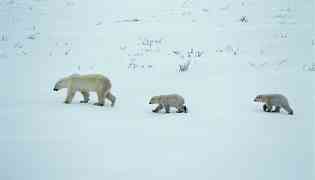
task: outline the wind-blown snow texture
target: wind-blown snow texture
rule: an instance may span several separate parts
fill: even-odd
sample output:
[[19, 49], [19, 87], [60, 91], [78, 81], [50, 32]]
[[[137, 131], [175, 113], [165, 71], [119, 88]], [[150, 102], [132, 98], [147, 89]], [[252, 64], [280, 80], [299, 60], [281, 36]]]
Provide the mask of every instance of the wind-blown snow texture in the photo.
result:
[[[314, 1], [302, 0], [226, 1], [156, 0], [152, 1], [136, 0], [97, 1], [61, 0], [52, 1], [44, 0], [0, 0], [0, 79], [1, 83], [0, 104], [0, 180], [55, 180], [128, 179], [147, 180], [151, 179], [206, 180], [314, 180], [314, 126], [315, 92], [314, 81], [315, 62]], [[55, 82], [60, 78], [74, 73], [101, 73], [109, 77], [113, 83], [112, 91], [117, 97], [117, 105], [112, 109], [108, 103], [105, 107], [92, 106], [97, 99], [94, 93], [90, 104], [79, 104], [82, 95], [78, 94], [71, 105], [62, 104], [66, 91], [56, 93], [52, 91]], [[148, 102], [151, 96], [177, 92], [186, 98], [189, 114], [155, 114], [150, 111], [154, 108]], [[261, 106], [253, 102], [255, 95], [263, 93], [281, 93], [287, 96], [294, 111], [295, 116], [288, 116], [285, 111], [279, 114], [263, 112]], [[191, 63], [187, 72], [179, 72], [179, 65]]]

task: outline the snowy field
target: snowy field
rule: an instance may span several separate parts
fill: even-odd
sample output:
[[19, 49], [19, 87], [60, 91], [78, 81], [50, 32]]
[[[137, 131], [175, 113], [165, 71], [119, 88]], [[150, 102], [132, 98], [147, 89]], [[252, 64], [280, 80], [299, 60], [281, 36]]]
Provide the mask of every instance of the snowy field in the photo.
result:
[[[82, 180], [101, 179], [156, 180], [161, 179], [174, 180], [311, 180], [315, 179], [314, 152], [315, 86], [315, 60], [314, 1], [302, 0], [267, 0], [263, 1], [245, 0], [241, 1], [223, 0], [208, 1], [204, 0], [160, 0], [148, 1], [134, 0], [100, 1], [58, 0], [0, 0], [0, 79], [1, 83], [0, 104], [0, 180]], [[97, 99], [94, 93], [89, 104], [80, 104], [81, 94], [77, 94], [72, 104], [63, 104], [66, 91], [54, 92], [53, 87], [57, 80], [74, 73], [101, 73], [110, 78], [113, 84], [112, 93], [118, 98], [115, 107], [111, 108], [108, 102], [103, 108], [92, 105]], [[178, 92], [185, 98], [189, 114], [151, 113], [154, 106], [148, 104], [151, 96]], [[286, 95], [295, 113], [290, 117], [286, 112], [276, 113], [263, 113], [262, 105], [252, 102], [256, 94], [279, 93]], [[179, 65], [190, 64], [188, 71], [179, 73]]]

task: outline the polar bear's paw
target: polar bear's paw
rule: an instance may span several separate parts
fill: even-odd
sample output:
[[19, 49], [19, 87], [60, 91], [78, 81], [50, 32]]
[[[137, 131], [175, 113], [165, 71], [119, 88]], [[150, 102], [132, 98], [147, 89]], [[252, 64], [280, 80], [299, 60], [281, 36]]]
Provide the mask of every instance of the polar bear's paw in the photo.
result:
[[81, 103], [88, 103], [88, 101], [83, 100], [81, 101], [79, 102]]
[[94, 105], [99, 106], [104, 106], [104, 104], [102, 103], [94, 103]]
[[116, 99], [114, 99], [111, 104], [111, 107], [114, 107], [115, 105]]
[[70, 101], [64, 101], [65, 104], [70, 104]]

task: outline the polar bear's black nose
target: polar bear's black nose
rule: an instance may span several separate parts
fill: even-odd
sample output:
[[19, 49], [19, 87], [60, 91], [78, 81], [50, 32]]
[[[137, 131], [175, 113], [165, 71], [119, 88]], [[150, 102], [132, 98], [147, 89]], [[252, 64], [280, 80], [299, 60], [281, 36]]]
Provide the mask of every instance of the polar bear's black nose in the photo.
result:
[[52, 89], [55, 91], [58, 91], [58, 89], [56, 88]]

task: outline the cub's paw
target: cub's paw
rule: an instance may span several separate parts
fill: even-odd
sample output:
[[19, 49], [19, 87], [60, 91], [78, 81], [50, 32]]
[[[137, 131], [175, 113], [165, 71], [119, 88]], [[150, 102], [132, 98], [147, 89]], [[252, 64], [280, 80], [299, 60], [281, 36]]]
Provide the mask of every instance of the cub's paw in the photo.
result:
[[115, 102], [114, 100], [111, 104], [111, 107], [114, 107], [115, 106]]
[[88, 101], [83, 101], [85, 100], [81, 101], [79, 102], [81, 103], [88, 103]]
[[68, 101], [64, 101], [65, 104], [70, 104], [70, 102]]
[[115, 98], [112, 102], [111, 107], [114, 107], [116, 102], [116, 100]]

